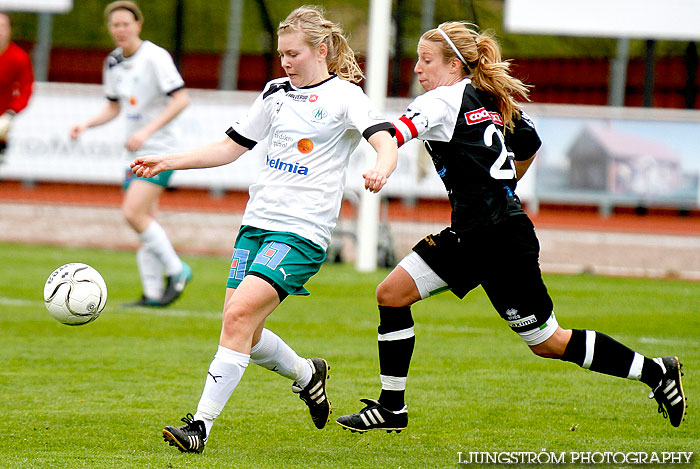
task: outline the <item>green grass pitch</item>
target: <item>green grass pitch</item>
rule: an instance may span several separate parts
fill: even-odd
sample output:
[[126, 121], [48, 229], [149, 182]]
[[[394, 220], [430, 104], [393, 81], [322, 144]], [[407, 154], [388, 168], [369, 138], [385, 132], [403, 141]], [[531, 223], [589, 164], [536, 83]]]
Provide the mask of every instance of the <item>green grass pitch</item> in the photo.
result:
[[[187, 257], [195, 276], [182, 298], [169, 308], [125, 310], [119, 305], [140, 295], [134, 253], [0, 243], [0, 412], [0, 466], [10, 468], [48, 467], [67, 468], [159, 468], [456, 467], [459, 452], [480, 451], [693, 451], [700, 464], [700, 284], [686, 281], [551, 275], [545, 276], [561, 326], [603, 331], [647, 356], [678, 355], [685, 366], [684, 388], [688, 397], [688, 416], [680, 428], [674, 428], [660, 416], [644, 385], [583, 370], [574, 365], [535, 357], [495, 312], [480, 288], [461, 301], [447, 292], [413, 306], [417, 341], [408, 381], [409, 429], [399, 434], [380, 432], [353, 434], [334, 424], [335, 417], [360, 410], [359, 398], [378, 396], [379, 386], [376, 340], [378, 316], [373, 289], [386, 273], [358, 274], [348, 265], [327, 265], [307, 284], [312, 296], [287, 298], [266, 323], [303, 356], [324, 356], [332, 367], [328, 390], [334, 411], [328, 426], [320, 431], [313, 426], [303, 402], [290, 392], [290, 381], [252, 364], [216, 424], [204, 454], [182, 454], [162, 441], [161, 427], [176, 424], [185, 413], [195, 411], [208, 367], [217, 347], [228, 260], [214, 257]], [[42, 300], [43, 283], [54, 268], [68, 262], [85, 262], [100, 270], [110, 290], [107, 305], [98, 321], [72, 328], [57, 323], [45, 309]]]

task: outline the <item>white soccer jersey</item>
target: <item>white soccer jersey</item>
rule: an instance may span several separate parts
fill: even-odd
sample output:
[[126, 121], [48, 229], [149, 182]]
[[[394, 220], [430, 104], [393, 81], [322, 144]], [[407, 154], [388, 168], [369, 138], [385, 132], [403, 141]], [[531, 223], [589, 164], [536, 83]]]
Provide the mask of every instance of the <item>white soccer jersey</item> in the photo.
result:
[[226, 133], [235, 141], [251, 149], [257, 142], [267, 138], [268, 150], [265, 164], [255, 183], [249, 187], [250, 198], [241, 223], [267, 230], [293, 232], [326, 249], [339, 214], [349, 159], [363, 136], [367, 139], [377, 131], [386, 130], [393, 133], [393, 126], [374, 112], [372, 104], [360, 87], [337, 77], [333, 76], [320, 84], [296, 89], [286, 77], [269, 82], [249, 110], [246, 117], [236, 122]]
[[[167, 105], [170, 94], [184, 87], [184, 82], [168, 52], [149, 41], [143, 41], [136, 53], [129, 57], [124, 57], [121, 47], [116, 49], [105, 59], [103, 70], [103, 86], [107, 98], [112, 101], [118, 101], [125, 114], [127, 138], [161, 114]], [[171, 121], [152, 135], [137, 153], [138, 155], [168, 153], [180, 149], [179, 138], [175, 122]]]

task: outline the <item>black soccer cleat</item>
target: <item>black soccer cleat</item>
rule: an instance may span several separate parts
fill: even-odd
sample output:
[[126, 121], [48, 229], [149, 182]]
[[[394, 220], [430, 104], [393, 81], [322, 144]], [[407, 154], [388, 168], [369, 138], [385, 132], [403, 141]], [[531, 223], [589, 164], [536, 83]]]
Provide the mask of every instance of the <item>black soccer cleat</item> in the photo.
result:
[[163, 438], [171, 446], [175, 446], [182, 452], [201, 453], [204, 449], [207, 440], [204, 422], [200, 420], [195, 421], [192, 414], [188, 413], [185, 418], [180, 419], [186, 424], [179, 427], [166, 426], [162, 431]]
[[174, 302], [182, 293], [185, 287], [192, 277], [192, 270], [189, 265], [182, 261], [182, 271], [177, 274], [169, 276], [167, 278], [166, 288], [160, 301], [160, 306], [166, 306]]
[[299, 394], [300, 399], [305, 402], [309, 409], [312, 420], [317, 428], [321, 429], [325, 427], [329, 420], [331, 411], [331, 406], [326, 393], [326, 381], [328, 378], [328, 371], [330, 368], [325, 360], [321, 358], [312, 358], [307, 360], [310, 364], [313, 371], [311, 381], [303, 390], [295, 381], [292, 385], [292, 392]]
[[360, 399], [367, 406], [358, 413], [339, 417], [336, 421], [339, 425], [354, 432], [358, 432], [362, 433], [375, 429], [386, 430], [388, 434], [392, 431], [398, 433], [407, 428], [408, 421], [407, 406], [398, 411], [392, 411], [382, 406], [378, 401], [371, 399]]
[[678, 427], [684, 419], [686, 408], [686, 400], [683, 389], [681, 380], [682, 372], [682, 365], [677, 357], [673, 356], [652, 359], [662, 367], [663, 371], [663, 377], [659, 385], [650, 392], [649, 398], [655, 398], [659, 404], [658, 408], [658, 412], [662, 414], [664, 418], [668, 418], [670, 422], [674, 427]]

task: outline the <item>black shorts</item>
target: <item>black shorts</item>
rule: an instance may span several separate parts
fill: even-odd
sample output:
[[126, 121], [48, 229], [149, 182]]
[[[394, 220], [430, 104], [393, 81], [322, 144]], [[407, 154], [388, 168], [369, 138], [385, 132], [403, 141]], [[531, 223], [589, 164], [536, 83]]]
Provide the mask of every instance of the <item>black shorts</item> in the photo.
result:
[[539, 243], [532, 223], [526, 215], [516, 215], [498, 224], [476, 230], [458, 233], [448, 228], [437, 235], [429, 235], [418, 243], [413, 249], [428, 265], [434, 272], [444, 280], [455, 295], [461, 298], [477, 286], [482, 285], [491, 302], [502, 318], [506, 320], [515, 332], [524, 332], [543, 326], [552, 314], [553, 304], [542, 279], [539, 263]]

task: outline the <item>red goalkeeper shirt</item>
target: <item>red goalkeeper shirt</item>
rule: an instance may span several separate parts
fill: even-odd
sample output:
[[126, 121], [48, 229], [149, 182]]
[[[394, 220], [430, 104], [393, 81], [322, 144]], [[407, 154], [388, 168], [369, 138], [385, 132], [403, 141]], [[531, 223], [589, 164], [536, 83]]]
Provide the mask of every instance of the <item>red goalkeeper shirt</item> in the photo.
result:
[[22, 49], [14, 43], [10, 42], [9, 46], [4, 52], [0, 53], [0, 115], [10, 109], [16, 113], [20, 112], [27, 106], [32, 90], [34, 78], [31, 61], [28, 54]]

